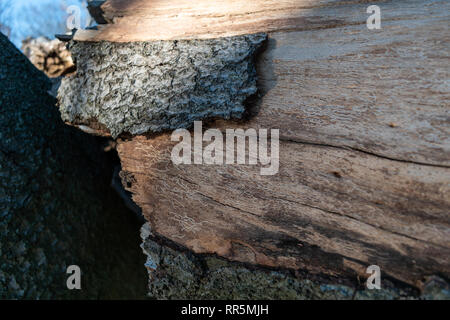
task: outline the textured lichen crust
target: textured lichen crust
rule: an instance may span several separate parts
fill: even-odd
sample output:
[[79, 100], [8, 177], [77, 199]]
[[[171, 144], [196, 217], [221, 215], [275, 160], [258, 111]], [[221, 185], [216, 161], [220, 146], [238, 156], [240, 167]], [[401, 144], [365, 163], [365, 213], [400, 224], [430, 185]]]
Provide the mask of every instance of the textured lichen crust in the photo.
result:
[[61, 114], [64, 120], [74, 123], [88, 123], [94, 119], [104, 125], [114, 137], [124, 132], [139, 134], [191, 126], [194, 120], [218, 117], [227, 119], [241, 117], [245, 109], [243, 102], [256, 91], [256, 72], [253, 59], [256, 51], [267, 38], [266, 33], [241, 36], [206, 40], [181, 40], [123, 43], [95, 42], [71, 42], [70, 49], [77, 66], [77, 74], [64, 79], [58, 93], [58, 97]]

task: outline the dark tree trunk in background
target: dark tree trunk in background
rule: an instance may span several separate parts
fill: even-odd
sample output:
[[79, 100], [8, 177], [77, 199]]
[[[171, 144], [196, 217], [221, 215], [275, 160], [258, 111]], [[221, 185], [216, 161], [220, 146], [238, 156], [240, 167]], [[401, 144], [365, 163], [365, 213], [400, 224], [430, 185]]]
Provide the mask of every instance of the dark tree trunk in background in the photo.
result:
[[[106, 298], [141, 298], [145, 296], [145, 273], [142, 268], [143, 261], [138, 239], [138, 228], [132, 214], [125, 207], [110, 186], [115, 155], [103, 152], [107, 140], [93, 137], [63, 123], [55, 104], [55, 99], [47, 93], [51, 86], [49, 79], [33, 65], [0, 33], [0, 299], [26, 298], [33, 299], [85, 298], [89, 299]], [[69, 291], [66, 286], [66, 268], [70, 265], [78, 265], [82, 272], [82, 290]]]

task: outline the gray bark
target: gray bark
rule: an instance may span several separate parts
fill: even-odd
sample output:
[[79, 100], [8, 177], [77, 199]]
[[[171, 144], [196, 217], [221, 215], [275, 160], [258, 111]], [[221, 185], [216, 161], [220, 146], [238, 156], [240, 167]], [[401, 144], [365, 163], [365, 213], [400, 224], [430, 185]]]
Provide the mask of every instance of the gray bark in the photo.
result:
[[253, 62], [255, 52], [266, 39], [266, 34], [255, 34], [242, 36], [208, 40], [182, 40], [127, 43], [91, 42], [71, 42], [70, 49], [77, 66], [77, 75], [63, 79], [58, 96], [60, 109], [63, 120], [78, 124], [88, 124], [93, 120], [101, 124], [108, 129], [112, 136], [116, 137], [122, 133], [140, 134], [192, 126], [193, 121], [211, 118], [240, 119], [245, 111], [244, 101], [256, 92], [256, 71]]

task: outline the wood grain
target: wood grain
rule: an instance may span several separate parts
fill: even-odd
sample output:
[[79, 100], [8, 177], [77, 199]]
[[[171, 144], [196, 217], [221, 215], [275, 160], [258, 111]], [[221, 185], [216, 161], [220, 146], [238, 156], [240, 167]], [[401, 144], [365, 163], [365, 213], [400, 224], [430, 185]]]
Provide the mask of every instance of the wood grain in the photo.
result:
[[173, 165], [170, 158], [171, 143], [167, 134], [149, 139], [141, 136], [119, 144], [119, 153], [133, 199], [140, 206], [156, 233], [173, 240], [197, 252], [212, 253], [234, 260], [275, 267], [301, 268], [316, 272], [331, 274], [349, 274], [348, 268], [356, 268], [351, 262], [356, 263], [358, 272], [363, 275], [364, 266], [377, 263], [386, 274], [415, 285], [424, 275], [439, 272], [449, 274], [449, 255], [450, 223], [448, 214], [450, 206], [450, 173], [447, 168], [431, 167], [384, 159], [359, 152], [324, 146], [317, 146], [283, 141], [280, 147], [280, 172], [274, 176], [261, 176], [257, 166], [245, 165], [208, 166], [204, 165]]
[[260, 58], [258, 68], [262, 98], [252, 112], [258, 114], [245, 126], [256, 128], [280, 128], [282, 139], [351, 148], [388, 158], [424, 164], [450, 167], [450, 161], [450, 49], [449, 14], [450, 2], [446, 2], [445, 9], [435, 3], [436, 7], [428, 6], [429, 12], [425, 15], [410, 16], [412, 20], [385, 22], [380, 31], [369, 31], [361, 25], [322, 30], [270, 34], [269, 47]]
[[450, 274], [450, 87], [449, 34], [450, 1], [379, 1], [382, 11], [382, 30], [368, 30], [365, 24], [367, 3], [363, 1], [205, 1], [129, 1], [106, 1], [102, 9], [115, 22], [96, 32], [77, 33], [78, 40], [138, 41], [158, 39], [205, 38], [263, 31], [269, 31], [269, 44], [257, 61], [260, 97], [249, 103], [249, 120], [239, 122], [216, 120], [208, 124], [219, 129], [233, 128], [280, 129], [280, 172], [274, 176], [261, 176], [258, 165], [174, 165], [169, 157], [172, 146], [169, 133], [157, 136], [137, 136], [119, 141], [118, 149], [122, 164], [124, 183], [158, 235], [168, 238], [198, 253], [213, 253], [233, 260], [279, 268], [306, 269], [315, 273], [350, 276], [357, 274], [365, 276], [365, 268], [371, 264], [380, 265], [382, 273], [416, 286], [428, 275], [439, 274], [448, 278]]
[[[102, 17], [104, 21], [108, 21], [113, 23], [98, 26], [100, 30], [78, 30], [75, 36], [75, 40], [86, 41], [106, 41], [119, 42], [186, 39], [204, 39], [255, 33], [260, 32], [271, 32], [331, 28], [341, 25], [358, 24], [365, 23], [368, 16], [366, 10], [369, 4], [385, 4], [384, 0], [373, 0], [368, 4], [368, 0], [256, 0], [199, 0], [195, 1], [185, 0], [108, 0], [101, 7], [104, 13]], [[383, 20], [397, 19], [401, 16], [406, 16], [414, 12], [423, 13], [421, 6], [415, 4], [411, 1], [388, 1], [389, 10], [383, 11]]]

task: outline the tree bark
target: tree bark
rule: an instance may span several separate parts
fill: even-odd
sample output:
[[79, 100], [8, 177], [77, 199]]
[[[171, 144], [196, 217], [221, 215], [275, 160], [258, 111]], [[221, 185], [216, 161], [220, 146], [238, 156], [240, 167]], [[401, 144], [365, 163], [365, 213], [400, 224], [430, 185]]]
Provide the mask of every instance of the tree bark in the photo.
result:
[[[268, 32], [268, 43], [256, 60], [259, 94], [247, 103], [247, 116], [240, 120], [225, 120], [207, 116], [204, 128], [276, 129], [280, 129], [280, 162], [278, 175], [260, 176], [260, 166], [244, 165], [173, 165], [170, 155], [173, 145], [169, 133], [157, 134], [152, 129], [140, 134], [119, 136], [118, 152], [122, 162], [124, 183], [150, 223], [155, 235], [168, 239], [197, 253], [215, 254], [230, 260], [268, 267], [306, 270], [318, 274], [367, 277], [366, 268], [373, 264], [379, 265], [384, 274], [420, 288], [427, 276], [438, 274], [446, 278], [450, 275], [450, 186], [449, 89], [445, 82], [450, 73], [448, 60], [449, 40], [448, 26], [450, 7], [449, 1], [380, 1], [382, 30], [369, 30], [366, 25], [366, 1], [219, 1], [133, 1], [109, 0], [101, 6], [105, 16], [115, 23], [102, 26], [99, 30], [78, 31], [73, 39], [77, 42], [171, 41], [218, 38]], [[139, 67], [144, 73], [152, 68], [128, 61], [130, 68]], [[69, 102], [61, 105], [62, 112], [66, 112]], [[133, 95], [146, 95], [131, 88]], [[90, 81], [97, 81], [94, 73]]]

